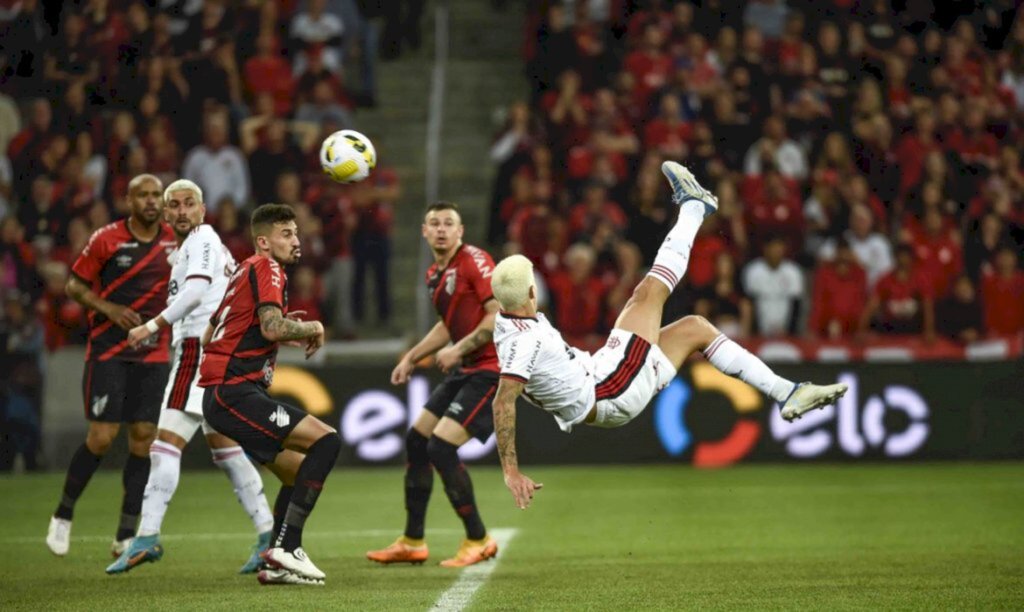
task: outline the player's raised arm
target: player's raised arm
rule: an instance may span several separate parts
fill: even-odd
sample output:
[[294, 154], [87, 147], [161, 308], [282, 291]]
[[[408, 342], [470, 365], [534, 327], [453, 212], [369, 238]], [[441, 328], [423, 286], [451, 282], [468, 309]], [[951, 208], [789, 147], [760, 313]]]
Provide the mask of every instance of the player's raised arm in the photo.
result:
[[530, 505], [535, 490], [542, 488], [542, 484], [533, 482], [530, 478], [520, 472], [518, 468], [518, 459], [515, 446], [516, 425], [516, 400], [525, 388], [525, 382], [506, 377], [501, 377], [493, 404], [494, 423], [498, 450], [506, 485], [512, 493], [517, 507], [524, 510]]
[[443, 321], [438, 321], [430, 331], [399, 360], [391, 375], [391, 384], [396, 385], [406, 383], [415, 368], [415, 364], [420, 360], [437, 352], [451, 341], [450, 333]]

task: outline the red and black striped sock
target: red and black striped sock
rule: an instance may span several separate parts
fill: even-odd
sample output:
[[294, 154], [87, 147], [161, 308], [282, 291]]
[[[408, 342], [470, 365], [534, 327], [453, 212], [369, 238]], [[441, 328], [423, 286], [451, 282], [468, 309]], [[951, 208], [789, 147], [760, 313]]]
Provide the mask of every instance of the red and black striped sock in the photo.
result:
[[322, 437], [307, 449], [305, 458], [299, 468], [292, 493], [275, 545], [291, 552], [302, 545], [302, 532], [306, 519], [313, 509], [323, 487], [324, 482], [334, 465], [341, 446], [340, 436], [333, 432]]
[[463, 521], [467, 539], [478, 540], [485, 537], [486, 531], [477, 507], [472, 482], [467, 470], [457, 454], [458, 447], [433, 435], [428, 444], [428, 451], [431, 461], [438, 471], [445, 486], [445, 491], [454, 510]]
[[54, 513], [55, 517], [72, 521], [75, 503], [86, 487], [92, 476], [102, 461], [102, 455], [94, 455], [84, 442], [76, 451], [71, 460], [68, 469], [60, 503]]
[[424, 537], [426, 511], [432, 491], [434, 477], [433, 470], [427, 450], [428, 444], [428, 439], [414, 429], [410, 429], [406, 437], [407, 462], [404, 482], [405, 486], [405, 504], [407, 512], [407, 521], [404, 534], [408, 539], [420, 539]]

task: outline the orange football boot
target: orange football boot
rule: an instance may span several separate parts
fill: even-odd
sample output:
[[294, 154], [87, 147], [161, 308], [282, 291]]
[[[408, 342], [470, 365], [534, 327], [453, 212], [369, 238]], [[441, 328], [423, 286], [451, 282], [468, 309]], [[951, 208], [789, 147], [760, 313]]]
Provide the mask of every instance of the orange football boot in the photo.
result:
[[425, 540], [412, 540], [402, 535], [396, 541], [384, 549], [366, 552], [367, 559], [383, 564], [400, 563], [423, 564], [428, 558], [429, 553]]
[[462, 544], [454, 557], [441, 562], [439, 566], [452, 568], [465, 567], [488, 560], [496, 556], [498, 551], [498, 546], [496, 541], [488, 535], [483, 540], [463, 540]]

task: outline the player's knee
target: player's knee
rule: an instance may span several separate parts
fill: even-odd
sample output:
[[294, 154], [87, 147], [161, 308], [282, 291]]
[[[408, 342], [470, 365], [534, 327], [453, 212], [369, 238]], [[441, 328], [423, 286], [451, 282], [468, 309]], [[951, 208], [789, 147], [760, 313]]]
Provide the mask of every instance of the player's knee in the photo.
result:
[[443, 468], [459, 461], [457, 451], [458, 447], [434, 435], [429, 440], [427, 444], [427, 453], [431, 463], [437, 468]]
[[87, 435], [86, 444], [91, 453], [98, 455], [105, 455], [109, 450], [117, 434], [117, 429], [110, 430], [105, 428], [103, 429], [91, 429]]
[[315, 444], [319, 448], [323, 448], [325, 454], [336, 458], [340, 452], [342, 444], [340, 436], [335, 430], [331, 429], [330, 431], [318, 439]]
[[418, 465], [429, 462], [428, 447], [428, 438], [424, 436], [413, 427], [407, 432], [406, 441], [406, 446], [407, 458], [410, 463]]
[[705, 318], [699, 315], [689, 315], [680, 320], [682, 331], [693, 344], [703, 347], [713, 341], [719, 334], [718, 330]]

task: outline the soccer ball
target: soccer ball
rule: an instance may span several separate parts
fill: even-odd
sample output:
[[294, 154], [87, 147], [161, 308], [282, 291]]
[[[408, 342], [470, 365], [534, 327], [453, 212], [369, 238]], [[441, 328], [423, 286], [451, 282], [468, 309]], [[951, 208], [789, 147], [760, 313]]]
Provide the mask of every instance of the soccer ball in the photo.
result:
[[376, 165], [376, 153], [372, 142], [362, 133], [347, 129], [333, 133], [323, 141], [320, 151], [320, 160], [323, 171], [333, 180], [340, 183], [348, 183], [357, 182], [367, 178]]

